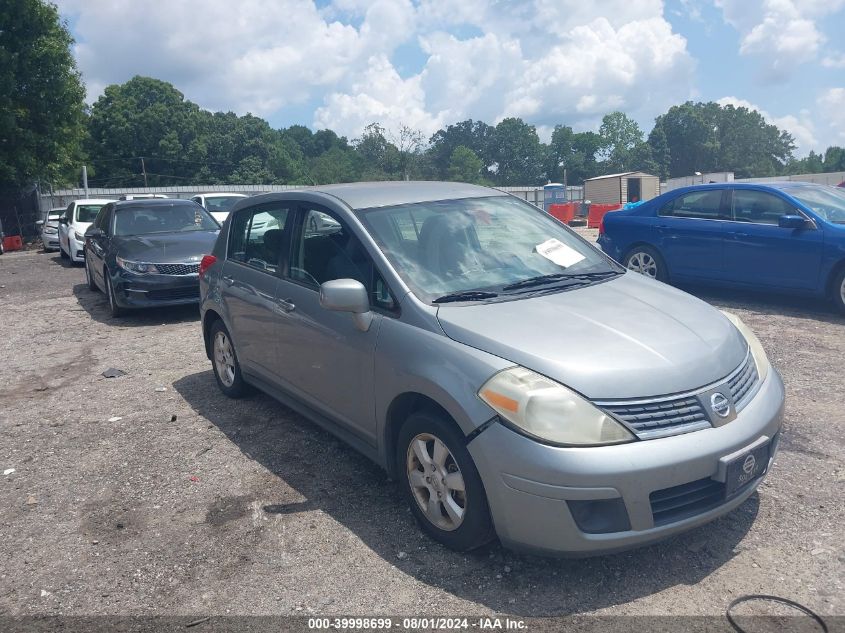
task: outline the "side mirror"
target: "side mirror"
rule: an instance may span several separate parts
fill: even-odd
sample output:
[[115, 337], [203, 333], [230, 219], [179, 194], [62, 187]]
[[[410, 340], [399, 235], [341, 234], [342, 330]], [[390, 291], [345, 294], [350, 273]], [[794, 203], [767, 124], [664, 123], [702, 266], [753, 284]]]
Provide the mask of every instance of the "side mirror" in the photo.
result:
[[797, 229], [805, 228], [807, 225], [806, 219], [800, 215], [788, 215], [781, 215], [779, 218], [778, 224], [780, 228]]
[[84, 236], [87, 238], [99, 237], [105, 234], [99, 227], [90, 226], [85, 232]]
[[352, 313], [356, 328], [362, 331], [368, 331], [373, 319], [373, 315], [370, 309], [368, 293], [363, 284], [353, 279], [338, 279], [325, 282], [320, 286], [320, 305], [325, 309], [335, 311]]

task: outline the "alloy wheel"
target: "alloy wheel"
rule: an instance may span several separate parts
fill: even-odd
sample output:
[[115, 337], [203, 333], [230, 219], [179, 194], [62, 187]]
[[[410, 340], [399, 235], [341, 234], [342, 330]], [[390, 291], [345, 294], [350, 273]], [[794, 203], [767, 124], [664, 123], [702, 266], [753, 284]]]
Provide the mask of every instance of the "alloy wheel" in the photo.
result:
[[235, 378], [235, 363], [234, 354], [231, 343], [229, 339], [224, 332], [218, 331], [215, 336], [214, 341], [214, 360], [217, 373], [224, 386], [230, 387], [234, 384]]
[[630, 256], [627, 265], [628, 269], [642, 274], [651, 278], [656, 278], [658, 269], [657, 263], [654, 258], [648, 253], [638, 251]]
[[845, 305], [845, 277], [843, 277], [842, 282], [840, 286], [840, 293], [841, 301], [842, 305]]
[[445, 444], [437, 437], [428, 433], [422, 433], [413, 438], [408, 448], [406, 463], [408, 480], [415, 500], [426, 517], [432, 524], [445, 531], [455, 531], [463, 523], [467, 507], [466, 487], [463, 476], [454, 457]]

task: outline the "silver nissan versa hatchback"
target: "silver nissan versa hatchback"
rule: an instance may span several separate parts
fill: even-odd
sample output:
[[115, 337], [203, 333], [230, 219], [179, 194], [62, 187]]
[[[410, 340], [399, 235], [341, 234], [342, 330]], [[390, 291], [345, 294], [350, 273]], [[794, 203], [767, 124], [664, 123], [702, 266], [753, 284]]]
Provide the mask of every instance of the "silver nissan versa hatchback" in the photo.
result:
[[521, 200], [492, 189], [458, 183], [394, 182], [334, 185], [251, 197], [235, 205], [213, 249], [200, 265], [203, 336], [218, 385], [226, 396], [239, 397], [255, 386], [334, 433], [387, 469], [399, 483], [421, 527], [436, 540], [462, 551], [497, 537], [507, 546], [571, 555], [609, 552], [651, 542], [710, 521], [740, 505], [763, 480], [777, 449], [784, 402], [783, 384], [754, 334], [738, 319], [676, 289], [626, 270], [547, 214]]

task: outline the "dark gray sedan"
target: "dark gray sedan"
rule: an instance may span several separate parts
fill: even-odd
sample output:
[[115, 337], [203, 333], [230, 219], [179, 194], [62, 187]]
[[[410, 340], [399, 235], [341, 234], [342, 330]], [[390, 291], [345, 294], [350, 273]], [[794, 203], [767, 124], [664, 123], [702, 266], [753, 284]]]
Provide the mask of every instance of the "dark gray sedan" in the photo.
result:
[[190, 200], [150, 199], [134, 201], [116, 201], [103, 207], [85, 234], [86, 239], [84, 251], [86, 278], [90, 289], [103, 291], [108, 298], [111, 314], [118, 317], [127, 309], [196, 303], [199, 299], [198, 269], [201, 258], [213, 245], [220, 227], [204, 208]]
[[463, 551], [497, 536], [507, 545], [554, 553], [604, 553], [651, 542], [715, 519], [748, 499], [767, 473], [777, 450], [785, 387], [754, 334], [739, 319], [667, 285], [626, 270], [562, 224], [532, 205], [496, 190], [457, 183], [359, 183], [256, 196], [237, 204], [200, 269], [202, 327], [207, 351], [221, 392], [235, 398], [255, 386], [319, 423], [386, 468], [396, 478], [422, 528], [441, 543]]

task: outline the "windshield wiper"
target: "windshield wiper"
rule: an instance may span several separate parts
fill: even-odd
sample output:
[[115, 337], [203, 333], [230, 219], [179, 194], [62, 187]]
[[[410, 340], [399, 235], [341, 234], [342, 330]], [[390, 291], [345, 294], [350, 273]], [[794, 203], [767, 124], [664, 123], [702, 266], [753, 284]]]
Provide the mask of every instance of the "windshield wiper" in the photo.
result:
[[598, 280], [620, 274], [615, 271], [601, 271], [603, 272], [579, 273], [557, 273], [528, 278], [511, 284], [506, 285], [501, 289], [505, 291], [535, 286], [544, 285], [560, 281], [570, 281], [575, 284]]
[[495, 292], [483, 291], [461, 291], [444, 295], [433, 300], [433, 303], [445, 303], [450, 302], [473, 301], [488, 299], [497, 297], [499, 295]]

